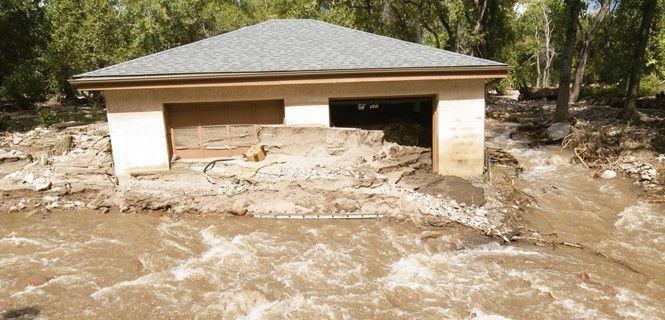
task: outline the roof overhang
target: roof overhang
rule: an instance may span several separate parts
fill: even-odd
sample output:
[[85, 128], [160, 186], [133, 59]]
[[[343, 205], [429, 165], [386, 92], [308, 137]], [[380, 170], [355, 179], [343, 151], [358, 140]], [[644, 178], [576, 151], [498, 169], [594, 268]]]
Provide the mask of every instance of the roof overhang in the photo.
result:
[[80, 91], [124, 90], [131, 89], [189, 88], [198, 87], [283, 85], [338, 83], [413, 81], [424, 81], [462, 79], [501, 79], [506, 78], [511, 67], [506, 65], [489, 66], [426, 68], [370, 69], [344, 70], [304, 71], [246, 73], [210, 73], [132, 76], [74, 77], [68, 81]]

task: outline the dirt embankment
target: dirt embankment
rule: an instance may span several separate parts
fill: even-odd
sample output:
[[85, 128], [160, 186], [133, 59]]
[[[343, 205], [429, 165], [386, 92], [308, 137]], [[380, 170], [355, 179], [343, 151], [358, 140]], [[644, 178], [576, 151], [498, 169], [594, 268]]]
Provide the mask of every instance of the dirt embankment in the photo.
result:
[[509, 232], [514, 229], [514, 220], [506, 217], [513, 205], [504, 205], [494, 191], [479, 178], [472, 181], [454, 177], [443, 177], [431, 172], [431, 151], [427, 148], [405, 146], [384, 142], [382, 131], [304, 127], [263, 127], [259, 134], [260, 144], [265, 146], [269, 156], [262, 162], [247, 162], [241, 159], [219, 162], [207, 173], [203, 173], [204, 162], [175, 161], [169, 172], [133, 176], [117, 180], [113, 174], [110, 141], [105, 122], [62, 129], [39, 128], [23, 133], [5, 133], [0, 138], [0, 183], [5, 200], [0, 210], [18, 210], [32, 212], [47, 210], [86, 208], [105, 211], [112, 210], [130, 211], [155, 210], [177, 214], [188, 212], [217, 213], [238, 215], [327, 214], [377, 214], [389, 218], [436, 225], [459, 224], [493, 234]]

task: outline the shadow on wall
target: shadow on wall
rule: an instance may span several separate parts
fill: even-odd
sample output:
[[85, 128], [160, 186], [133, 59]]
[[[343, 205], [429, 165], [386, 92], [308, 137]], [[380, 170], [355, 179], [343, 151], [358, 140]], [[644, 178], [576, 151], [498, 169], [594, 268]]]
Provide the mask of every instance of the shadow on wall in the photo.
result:
[[7, 311], [3, 313], [2, 318], [4, 320], [27, 320], [36, 319], [38, 315], [42, 312], [38, 306], [28, 306], [30, 307], [25, 307], [17, 309], [12, 309]]

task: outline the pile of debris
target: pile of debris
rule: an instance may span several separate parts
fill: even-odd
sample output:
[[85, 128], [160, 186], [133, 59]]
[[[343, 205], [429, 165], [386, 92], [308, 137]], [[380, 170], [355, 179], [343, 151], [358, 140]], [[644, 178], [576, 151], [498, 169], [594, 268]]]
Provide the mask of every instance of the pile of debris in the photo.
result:
[[620, 168], [629, 174], [630, 176], [643, 183], [648, 183], [654, 180], [657, 174], [656, 170], [651, 164], [647, 163], [642, 163], [638, 162], [636, 157], [632, 156], [626, 156], [621, 161]]
[[108, 177], [112, 174], [112, 160], [110, 152], [110, 140], [105, 123], [91, 124], [93, 125], [69, 127], [62, 130], [38, 128], [25, 133], [16, 133], [6, 134], [1, 142], [3, 147], [11, 150], [7, 152], [0, 152], [0, 157], [4, 156], [5, 162], [15, 162], [10, 166], [0, 167], [0, 190], [13, 190], [32, 189], [36, 191], [75, 192], [87, 189], [101, 189], [114, 186], [112, 182]]
[[0, 163], [11, 162], [22, 160], [27, 158], [26, 154], [20, 151], [16, 150], [5, 151], [4, 149], [0, 149]]
[[374, 214], [390, 218], [432, 223], [432, 217], [444, 224], [453, 222], [488, 232], [506, 232], [502, 210], [487, 210], [502, 205], [486, 202], [483, 189], [464, 179], [452, 177], [443, 177], [431, 172], [431, 152], [429, 148], [406, 146], [384, 141], [383, 132], [376, 130], [267, 126], [259, 131], [259, 143], [247, 157], [218, 162], [204, 173], [207, 162], [176, 161], [169, 172], [131, 176], [117, 181], [113, 173], [109, 136], [104, 123], [63, 128], [38, 129], [25, 133], [6, 134], [0, 141], [13, 165], [0, 165], [0, 191], [15, 192], [4, 205], [11, 210], [44, 210], [87, 208], [105, 211], [115, 207], [122, 211], [167, 210], [174, 213], [193, 212], [206, 213], [218, 212], [236, 215], [259, 215]]

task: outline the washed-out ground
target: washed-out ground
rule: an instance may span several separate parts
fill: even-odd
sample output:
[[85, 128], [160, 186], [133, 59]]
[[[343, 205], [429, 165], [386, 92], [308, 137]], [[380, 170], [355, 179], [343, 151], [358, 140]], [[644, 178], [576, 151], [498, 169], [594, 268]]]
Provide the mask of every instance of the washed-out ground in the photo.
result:
[[158, 210], [166, 214], [209, 213], [258, 216], [293, 215], [370, 214], [392, 219], [438, 224], [458, 223], [494, 235], [512, 232], [516, 225], [507, 213], [516, 210], [500, 201], [501, 189], [484, 187], [483, 176], [471, 181], [450, 176], [440, 176], [431, 172], [431, 153], [430, 149], [385, 142], [381, 131], [308, 127], [281, 127], [267, 126], [260, 129], [258, 138], [269, 154], [263, 162], [247, 162], [241, 158], [218, 162], [204, 174], [203, 169], [209, 162], [174, 161], [171, 171], [139, 175], [118, 179], [113, 174], [109, 135], [104, 122], [89, 125], [69, 127], [61, 130], [39, 128], [23, 133], [6, 134], [3, 142], [5, 162], [0, 167], [0, 190], [4, 191], [6, 200], [1, 206], [6, 211], [37, 211], [80, 208], [128, 211]]
[[[204, 176], [203, 163], [176, 161], [171, 172], [137, 176], [119, 181], [113, 176], [109, 140], [104, 123], [60, 129], [38, 129], [21, 133], [4, 133], [1, 140], [0, 188], [4, 191], [0, 219], [0, 273], [0, 310], [5, 318], [184, 318], [502, 318], [664, 318], [665, 312], [660, 302], [665, 298], [665, 238], [665, 227], [660, 153], [648, 127], [664, 120], [656, 111], [636, 129], [643, 131], [643, 146], [609, 151], [582, 138], [596, 124], [580, 115], [610, 108], [584, 105], [572, 110], [578, 120], [571, 135], [561, 142], [546, 141], [536, 119], [544, 119], [554, 105], [547, 102], [519, 102], [497, 98], [488, 105], [487, 145], [492, 165], [487, 175], [469, 180], [431, 174], [429, 150], [382, 142], [381, 132], [300, 128], [261, 130], [261, 140], [268, 150], [268, 159], [255, 163], [240, 161], [220, 162]], [[252, 215], [380, 213], [384, 219], [343, 221], [258, 219]], [[635, 125], [614, 124], [616, 132], [634, 132]], [[609, 161], [601, 160], [586, 150], [601, 150]], [[605, 170], [615, 170], [616, 178], [599, 178]], [[292, 144], [294, 135], [310, 137]]]

